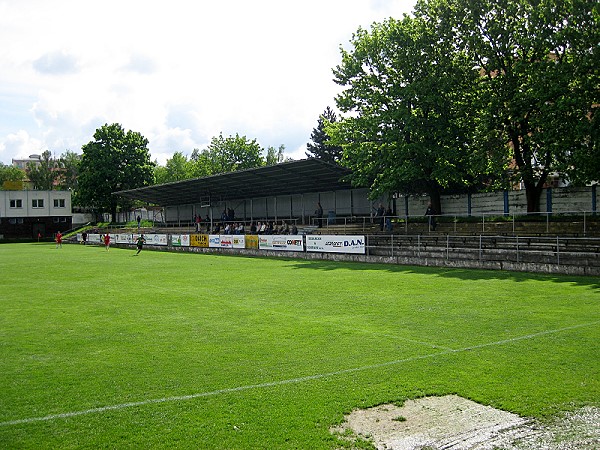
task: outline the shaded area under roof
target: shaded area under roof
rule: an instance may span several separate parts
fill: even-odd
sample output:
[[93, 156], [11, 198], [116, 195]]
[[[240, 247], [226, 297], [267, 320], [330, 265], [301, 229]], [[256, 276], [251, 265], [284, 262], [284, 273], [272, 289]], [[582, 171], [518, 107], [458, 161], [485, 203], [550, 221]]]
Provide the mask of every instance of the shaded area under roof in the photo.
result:
[[224, 174], [115, 192], [112, 194], [135, 200], [141, 200], [146, 202], [163, 206], [202, 203], [224, 200], [258, 198], [263, 197], [332, 191], [348, 189], [352, 187], [349, 181], [343, 181], [343, 178], [350, 174], [351, 170], [314, 158], [296, 161], [286, 162], [270, 166], [233, 172]]

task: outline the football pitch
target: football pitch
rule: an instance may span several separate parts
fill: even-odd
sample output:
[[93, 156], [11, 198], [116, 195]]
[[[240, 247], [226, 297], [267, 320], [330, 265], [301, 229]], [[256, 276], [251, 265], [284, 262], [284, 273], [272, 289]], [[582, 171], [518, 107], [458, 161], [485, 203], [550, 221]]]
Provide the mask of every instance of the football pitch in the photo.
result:
[[596, 278], [319, 261], [143, 251], [135, 257], [135, 250], [64, 244], [61, 249], [45, 244], [0, 244], [0, 448], [84, 448], [341, 449], [351, 445], [330, 431], [352, 410], [428, 396], [453, 394], [520, 415], [542, 420], [589, 405], [600, 406], [600, 281]]

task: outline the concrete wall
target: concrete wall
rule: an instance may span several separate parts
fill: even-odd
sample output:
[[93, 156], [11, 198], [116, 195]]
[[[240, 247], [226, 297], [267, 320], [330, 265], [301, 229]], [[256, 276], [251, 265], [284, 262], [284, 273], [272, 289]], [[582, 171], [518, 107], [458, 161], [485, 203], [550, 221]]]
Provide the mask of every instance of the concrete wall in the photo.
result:
[[[468, 216], [494, 215], [492, 214], [502, 215], [505, 211], [509, 214], [527, 214], [527, 206], [525, 190], [519, 191], [507, 191], [506, 198], [503, 191], [498, 192], [454, 195], [446, 195], [441, 197], [442, 211], [444, 215]], [[540, 212], [571, 213], [595, 212], [594, 207], [594, 187], [587, 187], [579, 188], [566, 187], [560, 188], [544, 189], [540, 197]], [[405, 214], [405, 202], [408, 201], [408, 216], [414, 216], [424, 215], [430, 197], [424, 196], [410, 196], [407, 200], [402, 196], [396, 198], [397, 214], [401, 216]]]

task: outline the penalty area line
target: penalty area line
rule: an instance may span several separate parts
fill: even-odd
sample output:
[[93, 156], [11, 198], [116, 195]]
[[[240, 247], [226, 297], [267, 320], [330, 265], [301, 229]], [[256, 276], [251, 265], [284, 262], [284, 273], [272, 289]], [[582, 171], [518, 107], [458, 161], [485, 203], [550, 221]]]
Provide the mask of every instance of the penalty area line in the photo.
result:
[[600, 324], [600, 320], [589, 323], [576, 325], [553, 330], [549, 330], [483, 344], [466, 347], [459, 349], [449, 349], [439, 352], [390, 361], [326, 373], [270, 382], [227, 388], [206, 392], [138, 401], [100, 407], [77, 411], [0, 422], [0, 426], [10, 426], [40, 422], [44, 422], [112, 411], [163, 403], [184, 401], [255, 389], [259, 389], [300, 383], [328, 378], [346, 374], [365, 371], [415, 361], [427, 359], [464, 352], [521, 341]]

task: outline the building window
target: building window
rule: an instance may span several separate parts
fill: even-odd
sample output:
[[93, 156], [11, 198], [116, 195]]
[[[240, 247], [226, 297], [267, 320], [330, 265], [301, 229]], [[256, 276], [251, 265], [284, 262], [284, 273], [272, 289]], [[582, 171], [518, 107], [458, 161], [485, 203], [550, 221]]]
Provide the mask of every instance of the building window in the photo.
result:
[[65, 199], [54, 199], [54, 207], [57, 208], [65, 208]]
[[44, 200], [42, 199], [33, 199], [32, 202], [32, 208], [43, 208], [44, 206]]
[[10, 200], [10, 208], [22, 208], [22, 201], [21, 199], [18, 199], [14, 200]]

